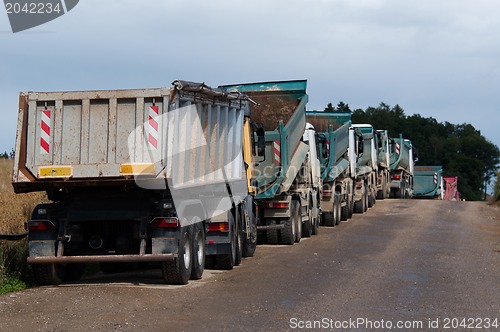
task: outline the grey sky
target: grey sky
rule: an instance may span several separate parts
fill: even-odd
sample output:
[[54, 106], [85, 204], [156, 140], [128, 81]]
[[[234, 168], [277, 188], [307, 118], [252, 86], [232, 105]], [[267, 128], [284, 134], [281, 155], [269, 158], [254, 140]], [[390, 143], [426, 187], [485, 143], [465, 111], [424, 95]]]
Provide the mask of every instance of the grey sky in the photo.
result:
[[419, 0], [252, 0], [188, 1], [184, 0], [114, 1], [80, 0], [79, 4], [69, 13], [53, 21], [25, 32], [11, 34], [6, 11], [0, 8], [0, 116], [0, 151], [9, 151], [14, 146], [18, 91], [44, 91], [133, 88], [168, 86], [175, 79], [203, 81], [210, 85], [272, 80], [308, 79], [309, 109], [323, 109], [329, 101], [335, 104], [342, 100], [353, 108], [364, 108], [384, 102], [390, 105], [400, 104], [409, 115], [415, 113], [453, 123], [470, 123], [494, 144], [500, 145], [500, 132], [496, 112], [500, 105], [500, 68], [497, 64], [500, 54], [500, 2], [480, 0]]

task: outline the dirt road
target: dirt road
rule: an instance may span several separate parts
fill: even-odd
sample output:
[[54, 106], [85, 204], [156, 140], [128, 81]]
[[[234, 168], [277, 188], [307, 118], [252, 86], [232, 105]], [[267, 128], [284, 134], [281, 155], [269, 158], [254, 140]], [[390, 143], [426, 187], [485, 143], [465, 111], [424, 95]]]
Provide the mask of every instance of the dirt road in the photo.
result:
[[[409, 330], [445, 330], [448, 325], [450, 331], [471, 330], [471, 321], [478, 330], [500, 330], [500, 209], [480, 203], [448, 202], [420, 200], [386, 200], [377, 202], [374, 208], [335, 228], [321, 228], [319, 235], [292, 246], [258, 246], [255, 257], [244, 260], [242, 265], [231, 271], [207, 271], [203, 279], [185, 286], [162, 286], [157, 270], [115, 275], [94, 274], [77, 284], [36, 288], [0, 297], [0, 331], [223, 331], [281, 331], [312, 327], [336, 330], [400, 330], [405, 327]], [[495, 318], [499, 328], [495, 329]]]

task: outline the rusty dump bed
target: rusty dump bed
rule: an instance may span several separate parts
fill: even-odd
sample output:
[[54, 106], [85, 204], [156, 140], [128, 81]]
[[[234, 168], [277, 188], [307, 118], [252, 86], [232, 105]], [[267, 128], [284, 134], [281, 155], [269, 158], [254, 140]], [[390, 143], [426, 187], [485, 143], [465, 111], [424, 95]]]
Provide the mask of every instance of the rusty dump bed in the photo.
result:
[[238, 91], [247, 95], [255, 103], [250, 103], [250, 108], [252, 116], [252, 120], [257, 123], [262, 123], [265, 131], [269, 131], [276, 130], [278, 122], [281, 120], [286, 124], [292, 117], [305, 94], [306, 81], [300, 80], [290, 81], [269, 82], [221, 86], [224, 90], [231, 91]]
[[242, 95], [227, 93], [219, 89], [212, 89], [202, 84], [180, 81], [174, 81], [174, 87], [127, 90], [82, 91], [68, 92], [29, 92], [20, 94], [20, 101], [13, 178], [13, 185], [16, 192], [40, 191], [75, 186], [118, 185], [133, 184], [137, 175], [157, 180], [164, 188], [167, 178], [175, 185], [203, 185], [214, 182], [236, 179], [241, 180], [244, 173], [241, 152], [241, 129], [245, 112], [248, 112], [248, 103]]

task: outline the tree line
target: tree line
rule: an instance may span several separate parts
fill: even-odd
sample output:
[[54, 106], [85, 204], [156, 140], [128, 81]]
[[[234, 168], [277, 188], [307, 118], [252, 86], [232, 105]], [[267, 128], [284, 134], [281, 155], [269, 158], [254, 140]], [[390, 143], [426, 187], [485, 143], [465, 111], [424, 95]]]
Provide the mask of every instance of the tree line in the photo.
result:
[[399, 105], [391, 106], [383, 102], [378, 107], [369, 107], [364, 110], [360, 109], [351, 110], [348, 104], [340, 102], [335, 108], [330, 102], [324, 110], [328, 112], [350, 112], [353, 123], [367, 123], [373, 125], [377, 129], [386, 129], [391, 137], [399, 137], [400, 132], [406, 138], [411, 140], [418, 153], [418, 161], [415, 165], [443, 165], [443, 176], [459, 176], [459, 190], [463, 198], [467, 200], [481, 200], [485, 198], [485, 190], [487, 186], [494, 178], [499, 169], [500, 157], [500, 151], [498, 147], [486, 139], [481, 133], [470, 124], [454, 124], [447, 122], [439, 122], [432, 117], [426, 118], [418, 114], [407, 116], [403, 108]]

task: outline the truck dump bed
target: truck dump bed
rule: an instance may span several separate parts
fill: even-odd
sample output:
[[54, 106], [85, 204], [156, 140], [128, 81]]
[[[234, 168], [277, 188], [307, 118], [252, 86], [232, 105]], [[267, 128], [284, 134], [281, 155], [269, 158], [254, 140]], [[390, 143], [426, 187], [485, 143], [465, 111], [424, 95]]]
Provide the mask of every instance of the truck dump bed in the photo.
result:
[[245, 179], [241, 152], [241, 130], [244, 114], [248, 109], [247, 101], [239, 96], [227, 94], [221, 90], [211, 89], [202, 84], [176, 81], [174, 87], [130, 90], [83, 91], [67, 92], [35, 92], [21, 93], [17, 131], [13, 185], [16, 192], [24, 192], [54, 189], [75, 186], [122, 185], [134, 182], [137, 177], [156, 179], [161, 189], [165, 189], [167, 178], [173, 186], [203, 186], [210, 183]]
[[332, 127], [334, 131], [346, 123], [351, 121], [351, 113], [334, 112], [314, 111], [306, 111], [306, 118], [308, 123], [312, 124], [317, 132], [329, 132], [329, 126], [333, 126]]
[[322, 177], [324, 181], [333, 181], [349, 167], [349, 159], [347, 155], [349, 144], [349, 129], [351, 125], [350, 117], [350, 113], [345, 113], [313, 111], [306, 111], [306, 121], [313, 125], [319, 137], [320, 151], [327, 150], [326, 155], [320, 153]]
[[403, 170], [407, 172], [411, 173], [412, 166], [411, 164], [412, 160], [412, 156], [409, 156], [412, 150], [411, 141], [407, 140], [401, 136], [398, 138], [392, 138], [390, 163], [391, 170]]
[[443, 183], [442, 178], [442, 166], [415, 166], [414, 174], [414, 178], [413, 195], [417, 197], [432, 198], [442, 198], [441, 194], [443, 189], [442, 187]]
[[306, 91], [307, 81], [303, 80], [296, 81], [283, 81], [229, 85], [221, 86], [226, 92], [237, 91], [248, 96], [251, 102], [250, 107], [253, 122], [262, 123], [265, 133], [266, 146], [265, 151], [265, 159], [259, 161], [255, 168], [258, 191], [257, 198], [271, 198], [289, 188], [299, 171], [308, 151], [308, 145], [301, 141], [305, 128], [305, 111], [308, 98]]

